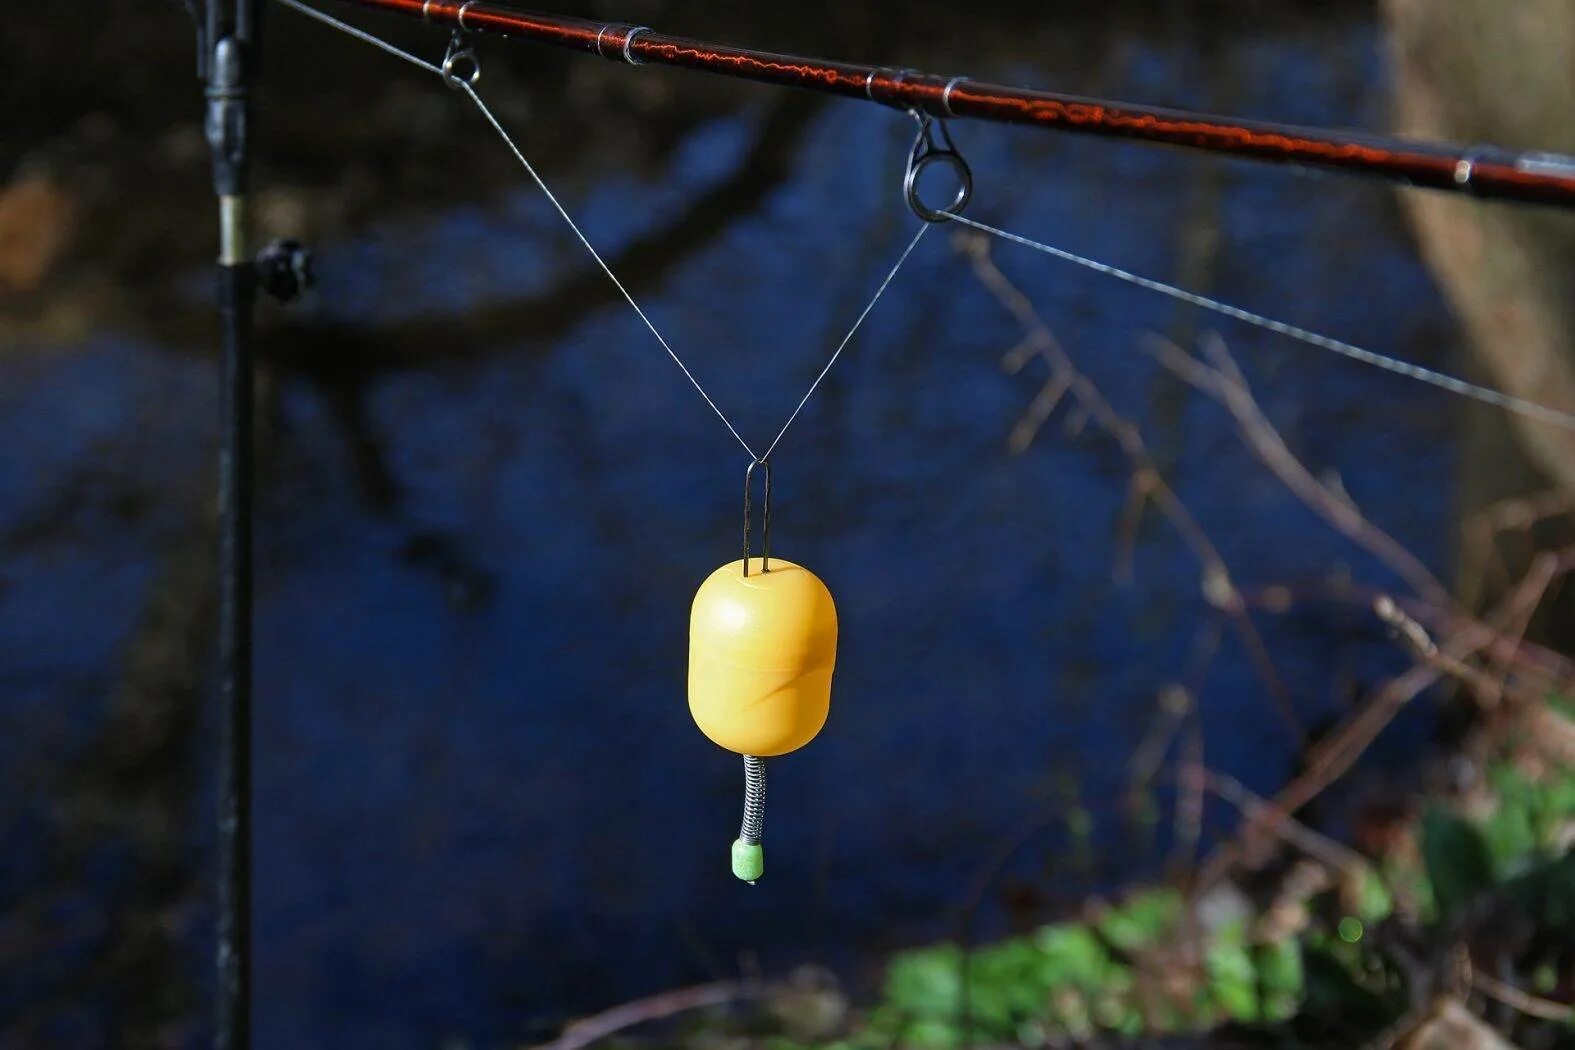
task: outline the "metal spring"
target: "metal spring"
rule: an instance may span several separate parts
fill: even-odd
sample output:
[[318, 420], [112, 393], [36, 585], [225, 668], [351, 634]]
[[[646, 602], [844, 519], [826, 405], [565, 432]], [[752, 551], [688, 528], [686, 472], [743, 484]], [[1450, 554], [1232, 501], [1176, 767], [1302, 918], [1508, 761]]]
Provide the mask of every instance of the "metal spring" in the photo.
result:
[[751, 755], [744, 755], [745, 785], [745, 796], [743, 818], [739, 835], [739, 840], [748, 845], [759, 845], [762, 839], [766, 781], [765, 764], [762, 758]]

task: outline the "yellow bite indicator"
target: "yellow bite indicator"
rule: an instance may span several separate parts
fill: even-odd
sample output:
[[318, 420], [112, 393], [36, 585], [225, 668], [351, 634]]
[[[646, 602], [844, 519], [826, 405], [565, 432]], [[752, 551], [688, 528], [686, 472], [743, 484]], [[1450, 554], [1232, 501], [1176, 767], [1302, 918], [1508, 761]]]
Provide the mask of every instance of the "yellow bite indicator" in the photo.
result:
[[766, 572], [761, 558], [751, 559], [751, 575], [745, 576], [741, 559], [713, 571], [696, 593], [691, 615], [688, 690], [690, 711], [699, 728], [717, 745], [745, 756], [776, 757], [802, 747], [818, 733], [827, 718], [837, 639], [837, 618], [830, 592], [814, 574], [791, 562], [773, 558]]
[[717, 568], [698, 588], [691, 611], [688, 692], [690, 715], [711, 741], [744, 757], [746, 789], [744, 820], [731, 854], [734, 875], [752, 884], [763, 874], [762, 828], [765, 782], [764, 758], [782, 755], [804, 746], [819, 733], [828, 715], [838, 633], [835, 605], [825, 583], [801, 565], [769, 557], [770, 503], [769, 465], [755, 463], [766, 468], [763, 557], [749, 558], [749, 477], [746, 473], [744, 557]]

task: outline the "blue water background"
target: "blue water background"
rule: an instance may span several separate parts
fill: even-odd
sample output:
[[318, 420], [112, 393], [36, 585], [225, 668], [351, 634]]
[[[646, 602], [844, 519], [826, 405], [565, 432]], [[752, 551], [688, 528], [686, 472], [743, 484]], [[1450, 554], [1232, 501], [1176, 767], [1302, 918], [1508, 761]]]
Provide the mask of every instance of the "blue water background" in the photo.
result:
[[[775, 456], [774, 550], [820, 573], [836, 596], [843, 629], [832, 714], [821, 739], [772, 765], [767, 879], [753, 890], [734, 883], [725, 864], [741, 794], [740, 766], [694, 731], [683, 700], [688, 601], [699, 580], [736, 554], [744, 455], [629, 310], [619, 303], [588, 313], [560, 339], [375, 378], [366, 404], [399, 496], [394, 511], [371, 508], [317, 388], [284, 380], [258, 527], [256, 914], [260, 1046], [415, 1046], [522, 1038], [619, 999], [757, 966], [769, 974], [816, 959], [859, 986], [889, 950], [953, 934], [958, 905], [1001, 844], [1078, 792], [1095, 812], [1100, 872], [1079, 876], [1065, 834], [1053, 823], [1010, 857], [1001, 878], [1073, 889], [1155, 873], [1166, 843], [1134, 855], [1113, 806], [1127, 757], [1156, 716], [1156, 690], [1186, 675], [1211, 618], [1194, 560], [1172, 527], [1151, 512], [1138, 533], [1130, 583], [1113, 578], [1129, 468], [1094, 427], [1069, 440], [1059, 415], [1021, 456], [1005, 440], [1045, 376], [1037, 364], [1011, 376], [998, 361], [1022, 335], [938, 229], [927, 237]], [[70, 764], [100, 723], [130, 633], [208, 475], [215, 378], [210, 366], [107, 332], [72, 347], [15, 348], [0, 360], [0, 781], [13, 798], [0, 891], [21, 894], [46, 872], [47, 770]], [[787, 181], [643, 296], [649, 313], [753, 444], [766, 444], [916, 226], [895, 191], [911, 123], [877, 107], [832, 103], [817, 115]], [[1138, 348], [1145, 333], [1175, 330], [1175, 303], [1004, 245], [995, 256], [1118, 410], [1139, 421], [1174, 485], [1244, 584], [1391, 577], [1316, 519], [1257, 463], [1220, 407], [1183, 389]], [[1224, 162], [1218, 267], [1207, 293], [1431, 366], [1458, 366], [1456, 333], [1383, 187]], [[1444, 395], [1239, 325], [1199, 321], [1222, 332], [1290, 446], [1434, 567], [1447, 563], [1456, 408]], [[1207, 160], [1106, 142], [971, 125], [955, 132], [975, 170], [977, 217], [1144, 274], [1173, 279], [1192, 177]], [[469, 308], [550, 286], [557, 265], [581, 260], [544, 201], [525, 181], [503, 201], [388, 222], [360, 239], [318, 246], [323, 320], [443, 318], [460, 344]], [[1240, 45], [1240, 111], [1324, 124], [1381, 126], [1385, 82], [1370, 26], [1309, 50], [1288, 39]], [[653, 179], [615, 170], [560, 186], [591, 238], [611, 254], [733, 168], [761, 116], [748, 108], [686, 136]], [[1227, 630], [1201, 700], [1209, 763], [1266, 792], [1291, 771], [1295, 746], [1235, 637]], [[1306, 723], [1323, 721], [1398, 659], [1376, 634], [1331, 614], [1259, 622]], [[58, 954], [7, 984], [13, 1003], [100, 947], [123, 860], [108, 845], [65, 908]], [[1191, 57], [1156, 44], [1127, 50], [1117, 78], [1128, 96], [1189, 103]], [[1404, 762], [1428, 730], [1421, 716], [1382, 739], [1376, 761]], [[206, 980], [205, 912], [189, 920], [192, 981]], [[207, 858], [209, 798], [191, 800], [193, 858]], [[1004, 933], [1012, 915], [988, 894], [975, 933]], [[74, 503], [67, 530], [33, 534], [63, 491]]]

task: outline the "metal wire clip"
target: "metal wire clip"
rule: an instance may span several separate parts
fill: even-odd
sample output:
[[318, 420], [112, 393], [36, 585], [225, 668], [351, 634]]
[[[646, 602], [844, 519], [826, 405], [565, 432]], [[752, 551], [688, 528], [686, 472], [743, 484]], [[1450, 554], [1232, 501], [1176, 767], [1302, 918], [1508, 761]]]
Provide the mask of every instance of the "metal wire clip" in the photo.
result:
[[750, 573], [750, 546], [753, 476], [756, 467], [764, 467], [764, 487], [762, 517], [762, 573], [769, 573], [770, 538], [771, 532], [771, 466], [766, 459], [758, 459], [751, 462], [746, 471], [744, 495], [743, 540], [743, 574], [746, 578]]

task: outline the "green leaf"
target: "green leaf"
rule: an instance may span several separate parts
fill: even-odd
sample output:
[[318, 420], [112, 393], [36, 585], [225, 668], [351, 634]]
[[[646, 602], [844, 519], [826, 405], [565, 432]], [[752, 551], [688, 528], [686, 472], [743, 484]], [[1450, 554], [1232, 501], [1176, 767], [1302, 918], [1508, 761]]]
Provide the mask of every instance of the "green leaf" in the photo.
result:
[[1256, 969], [1246, 947], [1236, 938], [1215, 939], [1205, 950], [1204, 967], [1212, 997], [1226, 1013], [1237, 1020], [1257, 1020], [1259, 1011]]
[[1068, 983], [1084, 989], [1099, 987], [1110, 979], [1114, 970], [1122, 969], [1110, 956], [1105, 946], [1091, 930], [1079, 924], [1064, 923], [1043, 927], [1033, 937], [1040, 954], [1039, 963], [1042, 981], [1048, 988]]
[[1305, 976], [1300, 945], [1292, 938], [1277, 943], [1260, 945], [1254, 955], [1259, 983], [1265, 992], [1287, 995], [1297, 1000], [1303, 993]]
[[1179, 923], [1184, 905], [1180, 894], [1173, 890], [1159, 889], [1136, 893], [1101, 917], [1098, 924], [1099, 930], [1109, 942], [1124, 951], [1134, 951], [1168, 939]]
[[1004, 1039], [1013, 1037], [1021, 1022], [1043, 1011], [1049, 987], [1044, 975], [1041, 951], [1033, 942], [1025, 939], [1014, 939], [977, 951], [972, 955], [967, 971], [969, 1017], [975, 1029], [991, 1036]]
[[934, 947], [904, 952], [893, 958], [888, 968], [886, 980], [886, 996], [890, 1004], [907, 1015], [917, 1019], [941, 1019], [949, 1022], [960, 1014], [961, 1002], [961, 949], [952, 943]]
[[942, 1050], [963, 1044], [962, 1034], [954, 1023], [934, 1020], [921, 1020], [909, 1024], [904, 1033], [904, 1045]]
[[1422, 824], [1422, 855], [1440, 920], [1445, 920], [1455, 914], [1481, 892], [1491, 887], [1494, 877], [1491, 854], [1480, 833], [1469, 823], [1436, 807], [1430, 807], [1424, 816]]
[[1377, 923], [1390, 915], [1394, 908], [1394, 900], [1384, 878], [1376, 869], [1364, 866], [1358, 877], [1356, 892], [1356, 914], [1359, 919], [1369, 925]]
[[1306, 972], [1301, 961], [1301, 947], [1294, 938], [1286, 938], [1271, 945], [1259, 945], [1252, 958], [1258, 973], [1258, 992], [1262, 993], [1263, 1021], [1280, 1022], [1294, 1018], [1306, 989]]

